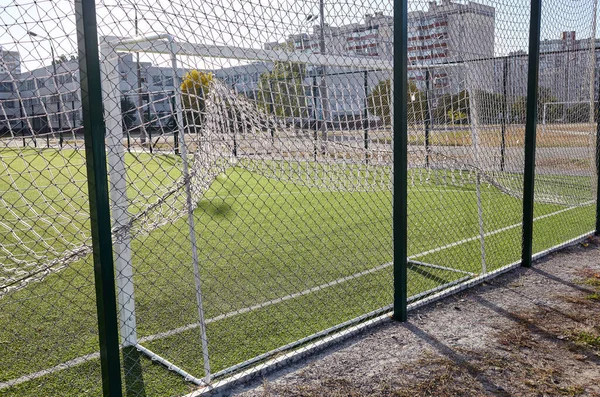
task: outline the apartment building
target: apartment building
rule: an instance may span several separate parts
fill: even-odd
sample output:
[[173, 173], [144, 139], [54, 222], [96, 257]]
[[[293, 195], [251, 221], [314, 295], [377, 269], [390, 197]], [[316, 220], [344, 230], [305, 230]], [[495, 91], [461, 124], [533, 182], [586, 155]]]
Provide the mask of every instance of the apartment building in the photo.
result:
[[596, 48], [595, 60], [590, 38], [577, 39], [574, 31], [562, 32], [560, 39], [544, 40], [540, 42], [539, 86], [548, 88], [554, 97], [560, 102], [577, 102], [589, 100], [590, 92], [591, 83], [596, 91], [598, 86], [598, 73], [595, 73], [595, 82], [591, 81], [593, 64], [598, 71], [600, 64], [599, 60], [600, 54]]
[[[76, 128], [80, 126], [82, 118], [78, 61], [66, 60], [55, 64], [20, 73], [20, 65], [13, 67], [14, 73], [0, 73], [0, 130], [23, 130], [46, 131]], [[142, 120], [148, 125], [159, 126], [166, 125], [172, 115], [172, 100], [174, 89], [174, 84], [178, 84], [186, 73], [185, 69], [178, 69], [176, 80], [172, 68], [155, 66], [148, 62], [137, 63], [131, 54], [124, 54], [119, 58], [118, 69], [121, 77], [119, 85], [122, 97], [128, 98], [138, 110], [131, 115], [134, 125], [139, 125]], [[138, 84], [138, 66], [140, 77]]]

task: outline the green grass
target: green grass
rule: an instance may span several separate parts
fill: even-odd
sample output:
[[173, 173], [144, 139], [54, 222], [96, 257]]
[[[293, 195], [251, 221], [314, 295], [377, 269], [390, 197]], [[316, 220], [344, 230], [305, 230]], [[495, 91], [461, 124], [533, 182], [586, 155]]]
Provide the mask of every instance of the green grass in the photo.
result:
[[[255, 356], [392, 303], [392, 269], [391, 265], [316, 291], [250, 311], [234, 312], [363, 272], [392, 261], [392, 197], [389, 191], [361, 192], [324, 191], [275, 180], [232, 167], [212, 184], [193, 214], [197, 241], [212, 371], [216, 372]], [[72, 263], [65, 269], [0, 298], [0, 383], [98, 351], [93, 266], [90, 257]], [[80, 152], [5, 150], [0, 153], [0, 162], [6, 170], [0, 177], [0, 192], [28, 187], [33, 183], [48, 186], [41, 191], [30, 188], [22, 196], [7, 192], [0, 207], [0, 219], [32, 216], [32, 209], [22, 205], [26, 201], [34, 202], [38, 213], [53, 215], [53, 228], [40, 222], [22, 230], [9, 230], [6, 221], [3, 242], [19, 255], [27, 255], [27, 246], [44, 253], [45, 247], [32, 235], [32, 231], [50, 241], [57, 254], [65, 248], [89, 240], [80, 230], [88, 230], [85, 168]], [[146, 234], [136, 234], [132, 240], [136, 314], [139, 339], [198, 322], [198, 317], [187, 220], [185, 215]], [[475, 186], [444, 186], [430, 181], [417, 182], [409, 188], [409, 256], [420, 261], [476, 273], [482, 271]], [[519, 259], [521, 226], [522, 209], [521, 202], [488, 186], [482, 187], [485, 240], [487, 271], [497, 269]], [[10, 396], [97, 395], [100, 391], [99, 359], [94, 360], [2, 390], [0, 394]], [[170, 156], [140, 156], [126, 155], [129, 177], [136, 182], [127, 191], [133, 202], [131, 212], [136, 213], [152, 195], [180, 177], [179, 160]], [[537, 252], [594, 229], [594, 205], [588, 205], [535, 221], [533, 249]], [[143, 383], [129, 384], [129, 395], [179, 395], [193, 389], [182, 378], [147, 359], [128, 352], [127, 379], [141, 377]], [[196, 376], [204, 376], [199, 328], [194, 328], [142, 344]], [[409, 295], [414, 295], [465, 276], [457, 272], [412, 266], [409, 270]], [[544, 216], [567, 208], [559, 205], [536, 204], [535, 217]]]

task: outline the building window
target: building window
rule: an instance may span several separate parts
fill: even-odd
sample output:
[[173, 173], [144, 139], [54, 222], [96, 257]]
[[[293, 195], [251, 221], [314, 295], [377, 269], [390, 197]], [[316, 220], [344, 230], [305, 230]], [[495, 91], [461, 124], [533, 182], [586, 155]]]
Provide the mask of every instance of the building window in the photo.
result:
[[78, 100], [78, 96], [76, 92], [71, 92], [73, 93], [69, 93], [61, 94], [62, 100], [65, 102], [71, 102], [76, 101]]
[[13, 90], [13, 86], [12, 82], [0, 82], [0, 92], [12, 92]]
[[160, 93], [156, 94], [152, 94], [152, 101], [155, 102], [161, 101], [167, 98], [167, 95], [163, 93]]
[[71, 73], [68, 73], [66, 74], [65, 74], [57, 76], [57, 80], [58, 84], [62, 85], [67, 84], [73, 82], [73, 75], [72, 77]]

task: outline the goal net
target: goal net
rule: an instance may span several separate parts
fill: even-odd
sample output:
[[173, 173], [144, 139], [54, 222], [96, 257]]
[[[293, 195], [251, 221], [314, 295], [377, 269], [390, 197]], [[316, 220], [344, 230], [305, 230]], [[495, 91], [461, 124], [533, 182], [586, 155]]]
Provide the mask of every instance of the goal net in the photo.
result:
[[[179, 42], [166, 35], [154, 38], [128, 39], [104, 38], [103, 66], [107, 124], [109, 128], [108, 153], [113, 192], [127, 201], [113, 200], [113, 205], [129, 215], [115, 221], [114, 235], [146, 233], [192, 211], [218, 175], [235, 166], [270, 178], [332, 191], [363, 191], [392, 189], [391, 62], [357, 57], [307, 55], [282, 48], [263, 50], [208, 46]], [[483, 182], [507, 194], [521, 198], [524, 125], [525, 113], [522, 93], [510, 92], [502, 94], [502, 81], [490, 93], [487, 80], [497, 65], [522, 65], [527, 58], [515, 55], [507, 62], [500, 59], [463, 61], [448, 65], [411, 66], [408, 102], [410, 184], [423, 183], [462, 186]], [[6, 185], [23, 205], [4, 205], [9, 210], [3, 224], [10, 238], [2, 247], [2, 293], [53, 272], [90, 253], [89, 237], [81, 226], [88, 219], [84, 207], [63, 211], [73, 204], [68, 192], [55, 185], [40, 188], [56, 190], [56, 201], [44, 211], [34, 210], [29, 194], [18, 187], [23, 175], [15, 171], [14, 163], [23, 161], [29, 150], [45, 147], [56, 150], [56, 159], [37, 171], [28, 170], [32, 180], [39, 181], [41, 175], [71, 173], [69, 166], [83, 164], [77, 112], [66, 100], [79, 94], [74, 90], [40, 100], [40, 105], [62, 105], [60, 116], [28, 115], [27, 105], [36, 99], [21, 91], [22, 116], [6, 125], [3, 145], [14, 150], [2, 156]], [[582, 169], [580, 179], [553, 166], [536, 183], [536, 201], [579, 206], [594, 198], [590, 168]], [[560, 139], [576, 136], [590, 137], [590, 101], [542, 103], [542, 134], [552, 133], [546, 125], [561, 125]], [[153, 55], [152, 61], [159, 65], [152, 75], [154, 90], [149, 93], [127, 80], [137, 77], [118, 72], [127, 66], [130, 74], [146, 63], [134, 60], [137, 53]], [[213, 73], [198, 67], [217, 57], [228, 56], [243, 63]], [[47, 224], [55, 230], [52, 242], [46, 237], [34, 245], [38, 224]], [[67, 81], [76, 68], [75, 62], [61, 64], [56, 78]], [[142, 174], [161, 174], [161, 184], [149, 189]], [[85, 179], [83, 173], [65, 175], [68, 181], [78, 183], [83, 193]], [[34, 78], [24, 84], [40, 94], [44, 81]], [[571, 143], [547, 149], [556, 157]], [[125, 154], [133, 159], [135, 170], [125, 167]], [[163, 161], [166, 155], [177, 154], [170, 166]], [[44, 118], [46, 124], [34, 128]], [[590, 155], [587, 147], [581, 157]], [[56, 222], [65, 226], [58, 231]]]

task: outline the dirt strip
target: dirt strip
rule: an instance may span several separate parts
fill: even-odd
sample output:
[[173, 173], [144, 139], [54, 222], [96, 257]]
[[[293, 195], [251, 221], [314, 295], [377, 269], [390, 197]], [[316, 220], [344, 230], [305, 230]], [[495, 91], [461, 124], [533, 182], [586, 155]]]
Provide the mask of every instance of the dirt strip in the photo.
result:
[[600, 239], [592, 239], [587, 242], [552, 255], [537, 262], [532, 269], [518, 269], [487, 283], [411, 313], [407, 324], [388, 322], [269, 377], [237, 388], [229, 393], [244, 396], [536, 396], [600, 396]]

